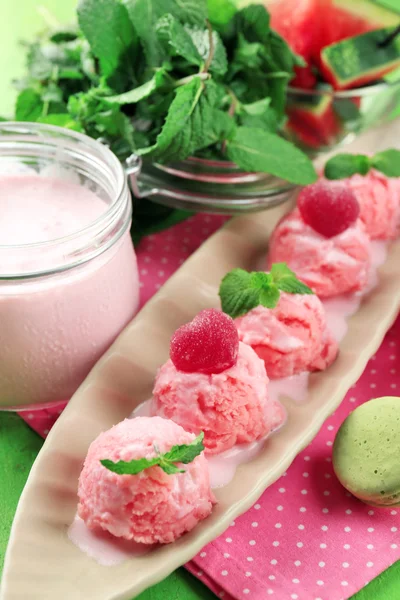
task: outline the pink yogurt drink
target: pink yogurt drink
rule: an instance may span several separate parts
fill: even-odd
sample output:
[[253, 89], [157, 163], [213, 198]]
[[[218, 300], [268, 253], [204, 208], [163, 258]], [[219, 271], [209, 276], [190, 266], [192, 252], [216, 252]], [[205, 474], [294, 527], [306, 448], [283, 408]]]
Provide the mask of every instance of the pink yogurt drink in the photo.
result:
[[[41, 173], [29, 168], [17, 168], [6, 161], [0, 162], [0, 407], [19, 407], [68, 400], [85, 378], [93, 366], [134, 316], [138, 306], [139, 288], [136, 258], [129, 232], [131, 217], [131, 200], [121, 167], [115, 158], [114, 166], [122, 171], [116, 196], [112, 197], [112, 179], [108, 190], [95, 185], [75, 172], [46, 167]], [[107, 155], [114, 156], [105, 148], [100, 150]]]

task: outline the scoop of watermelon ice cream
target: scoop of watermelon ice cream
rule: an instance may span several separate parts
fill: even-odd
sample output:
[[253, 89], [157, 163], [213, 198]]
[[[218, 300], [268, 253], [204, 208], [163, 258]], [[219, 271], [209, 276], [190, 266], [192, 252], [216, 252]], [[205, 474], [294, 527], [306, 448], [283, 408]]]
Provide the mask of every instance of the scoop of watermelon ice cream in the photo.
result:
[[215, 500], [210, 488], [208, 464], [203, 452], [190, 463], [182, 466], [185, 472], [169, 475], [156, 465], [134, 475], [120, 475], [110, 471], [99, 462], [104, 459], [129, 461], [133, 459], [150, 458], [170, 450], [172, 446], [191, 443], [196, 437], [175, 423], [158, 417], [138, 417], [133, 419], [127, 419], [103, 433], [91, 444], [80, 476], [78, 492], [79, 499], [78, 513], [90, 530], [105, 530], [115, 536], [145, 544], [164, 543], [172, 542], [195, 527], [198, 522], [209, 515]]
[[297, 207], [281, 220], [271, 236], [268, 259], [269, 266], [276, 262], [285, 262], [305, 284], [309, 286], [321, 299], [349, 292], [354, 292], [362, 290], [367, 286], [371, 265], [371, 250], [370, 241], [360, 220], [338, 235], [328, 238], [318, 233], [304, 222]]
[[251, 345], [259, 357], [264, 361], [267, 372], [271, 379], [287, 377], [306, 371], [323, 370], [329, 366], [336, 357], [338, 350], [338, 345], [327, 327], [325, 313], [322, 303], [316, 295], [289, 294], [282, 292], [277, 307], [270, 309], [259, 306], [235, 320], [241, 341]]
[[346, 180], [348, 184], [353, 191], [360, 205], [360, 219], [364, 223], [367, 234], [373, 239], [387, 240], [396, 238], [399, 233], [400, 219], [400, 181], [394, 178], [388, 178], [383, 174], [375, 170], [371, 170], [366, 176], [354, 175]]
[[160, 368], [155, 384], [151, 409], [152, 413], [175, 421], [187, 430], [195, 433], [204, 432], [205, 451], [211, 454], [223, 452], [238, 444], [252, 442], [264, 436], [281, 425], [285, 417], [284, 409], [279, 402], [270, 400], [268, 394], [268, 379], [263, 361], [259, 358], [251, 347], [239, 342], [238, 358], [235, 365], [217, 374], [195, 373], [187, 373], [178, 370], [170, 359]]

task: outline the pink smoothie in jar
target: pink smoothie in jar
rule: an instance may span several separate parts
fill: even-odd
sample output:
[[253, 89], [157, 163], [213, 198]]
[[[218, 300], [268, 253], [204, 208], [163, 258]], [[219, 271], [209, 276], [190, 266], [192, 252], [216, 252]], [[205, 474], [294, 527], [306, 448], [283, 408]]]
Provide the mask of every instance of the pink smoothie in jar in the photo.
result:
[[[31, 152], [38, 154], [37, 148], [21, 152], [22, 136], [8, 124], [0, 125], [0, 407], [22, 407], [68, 400], [85, 378], [94, 365], [136, 313], [139, 300], [139, 286], [136, 259], [129, 231], [131, 219], [131, 200], [122, 166], [108, 149], [84, 136], [52, 127], [22, 124], [37, 141], [37, 129], [51, 137], [44, 152], [27, 160], [25, 154]], [[2, 141], [11, 137], [19, 139], [20, 145], [11, 158], [2, 151]], [[54, 158], [49, 159], [49, 147], [54, 149]]]

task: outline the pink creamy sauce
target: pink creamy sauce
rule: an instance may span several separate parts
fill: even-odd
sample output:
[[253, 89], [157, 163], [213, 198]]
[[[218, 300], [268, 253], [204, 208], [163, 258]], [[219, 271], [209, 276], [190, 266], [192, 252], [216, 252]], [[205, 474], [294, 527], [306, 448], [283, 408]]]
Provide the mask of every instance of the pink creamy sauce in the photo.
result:
[[[142, 555], [151, 548], [142, 544], [134, 544], [130, 547], [125, 540], [110, 539], [105, 536], [101, 536], [101, 544], [98, 536], [94, 535], [77, 516], [68, 531], [69, 539], [78, 547], [101, 564], [111, 566], [133, 557]], [[378, 283], [377, 268], [385, 262], [387, 254], [387, 243], [374, 241], [372, 245], [372, 269], [368, 289], [361, 294], [353, 294], [327, 300], [323, 302], [327, 315], [328, 326], [332, 331], [339, 343], [344, 337], [348, 330], [347, 319], [357, 311], [364, 295], [371, 291]], [[238, 445], [227, 451], [218, 455], [207, 458], [210, 472], [210, 482], [213, 489], [223, 487], [231, 482], [238, 466], [248, 462], [260, 452], [265, 442], [265, 438], [251, 444]], [[297, 402], [303, 402], [307, 399], [309, 373], [302, 373], [291, 377], [270, 381], [269, 390], [271, 398], [288, 397]], [[150, 416], [150, 399], [137, 406], [131, 417], [144, 416]]]
[[[136, 259], [128, 231], [114, 246], [96, 258], [80, 266], [54, 275], [27, 280], [0, 282], [0, 376], [1, 404], [24, 404], [53, 402], [69, 399], [87, 375], [93, 366], [135, 314], [138, 304], [139, 288]], [[77, 233], [100, 217], [107, 209], [106, 203], [92, 191], [65, 176], [54, 178], [17, 167], [6, 176], [0, 168], [0, 246], [46, 242]], [[62, 250], [43, 249], [42, 254], [19, 253], [0, 249], [4, 257], [0, 269], [3, 274], [12, 274], [27, 268], [40, 271], [53, 250], [60, 253], [57, 259], [63, 259]]]

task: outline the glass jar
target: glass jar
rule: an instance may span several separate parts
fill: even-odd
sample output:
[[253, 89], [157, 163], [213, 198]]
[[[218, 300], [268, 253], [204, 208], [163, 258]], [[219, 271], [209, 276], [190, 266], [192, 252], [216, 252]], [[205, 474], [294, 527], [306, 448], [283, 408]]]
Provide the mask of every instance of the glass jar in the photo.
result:
[[136, 258], [130, 235], [132, 205], [125, 172], [119, 161], [106, 147], [84, 135], [52, 126], [38, 124], [5, 122], [0, 124], [0, 175], [40, 175], [86, 187], [107, 205], [102, 214], [69, 235], [43, 242], [20, 245], [0, 245], [0, 408], [25, 408], [68, 400], [85, 378], [94, 365], [136, 313], [139, 301], [139, 285]]

